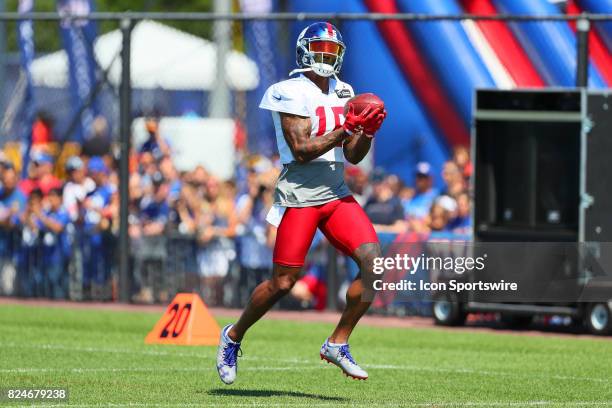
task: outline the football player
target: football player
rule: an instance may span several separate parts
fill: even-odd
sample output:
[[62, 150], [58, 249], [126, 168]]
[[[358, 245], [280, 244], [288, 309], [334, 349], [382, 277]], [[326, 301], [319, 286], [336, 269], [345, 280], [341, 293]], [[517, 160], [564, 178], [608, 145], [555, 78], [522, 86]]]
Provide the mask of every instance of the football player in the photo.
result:
[[352, 87], [338, 78], [345, 52], [345, 45], [338, 29], [328, 22], [319, 22], [307, 26], [298, 37], [296, 47], [297, 69], [290, 73], [299, 75], [270, 86], [263, 97], [259, 107], [271, 111], [283, 168], [278, 179], [274, 197], [274, 205], [267, 217], [268, 222], [278, 227], [273, 257], [274, 266], [272, 278], [262, 283], [255, 289], [249, 302], [238, 321], [223, 328], [217, 355], [217, 367], [220, 378], [226, 384], [232, 384], [236, 377], [240, 343], [248, 329], [264, 315], [279, 299], [289, 292], [299, 277], [309, 248], [317, 227], [336, 248], [354, 259], [360, 267], [360, 273], [349, 287], [346, 296], [346, 306], [335, 329], [320, 348], [320, 358], [339, 366], [346, 375], [358, 379], [367, 379], [368, 375], [355, 361], [349, 350], [348, 340], [354, 328], [371, 303], [371, 298], [363, 295], [368, 288], [363, 279], [371, 275], [374, 259], [382, 254], [378, 239], [370, 220], [352, 196], [344, 180], [344, 158], [356, 165], [368, 154], [373, 138], [386, 116], [386, 111], [379, 105], [366, 106], [361, 112], [356, 112], [350, 105], [345, 118], [345, 105], [354, 95]]

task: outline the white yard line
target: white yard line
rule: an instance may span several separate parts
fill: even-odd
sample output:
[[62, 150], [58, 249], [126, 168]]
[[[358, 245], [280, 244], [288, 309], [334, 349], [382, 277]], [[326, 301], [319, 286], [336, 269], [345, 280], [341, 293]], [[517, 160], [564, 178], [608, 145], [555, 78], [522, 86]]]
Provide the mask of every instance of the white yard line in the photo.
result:
[[470, 374], [490, 376], [503, 376], [512, 377], [535, 378], [540, 378], [560, 380], [597, 382], [608, 383], [612, 382], [612, 379], [608, 378], [587, 377], [573, 376], [549, 375], [519, 375], [515, 372], [503, 372], [499, 371], [477, 370], [466, 368], [454, 368], [428, 367], [404, 365], [385, 365], [372, 364], [368, 365], [364, 365], [364, 367], [375, 369], [390, 369], [403, 370], [422, 371], [446, 373], [466, 374]]
[[[364, 364], [365, 368], [380, 370], [395, 370], [416, 371], [438, 373], [447, 373], [532, 379], [548, 379], [566, 381], [578, 381], [602, 383], [612, 383], [612, 378], [537, 374], [519, 374], [515, 372], [492, 371], [463, 368], [430, 367], [410, 365], [376, 364]], [[209, 360], [213, 357], [202, 353], [172, 352], [157, 350], [148, 350], [113, 348], [83, 347], [75, 347], [58, 344], [49, 344], [31, 345], [15, 343], [0, 343], [0, 348], [18, 348], [52, 350], [63, 350], [73, 352], [104, 353], [118, 353], [160, 356], [198, 358]], [[289, 371], [293, 370], [314, 369], [321, 367], [317, 360], [312, 360], [289, 358], [270, 358], [251, 356], [242, 358], [247, 361], [275, 362], [285, 364], [298, 364], [299, 367], [286, 366], [280, 367], [271, 367], [261, 366], [240, 368], [247, 371], [268, 370]], [[61, 368], [57, 371], [84, 370], [80, 372], [88, 370], [112, 371], [110, 370], [139, 371], [156, 370], [156, 368], [148, 369], [144, 368], [131, 368], [127, 369], [103, 368], [84, 369], [80, 368]], [[183, 371], [209, 371], [208, 367], [181, 369], [165, 368], [164, 371], [172, 370]], [[12, 368], [10, 369], [0, 369], [0, 372], [10, 373], [10, 370], [27, 370], [31, 368]], [[43, 373], [45, 369], [32, 368], [31, 370], [39, 370]]]
[[[176, 351], [148, 350], [120, 348], [91, 347], [68, 346], [60, 344], [28, 344], [4, 342], [0, 342], [0, 348], [6, 347], [9, 348], [20, 348], [44, 350], [55, 350], [75, 352], [106, 353], [137, 354], [141, 355], [160, 356], [179, 357], [209, 359], [214, 355], [207, 355], [203, 353]], [[244, 360], [279, 361], [285, 363], [308, 364], [312, 363], [312, 360], [294, 359], [278, 359], [262, 358], [251, 356], [244, 356]], [[179, 350], [178, 348], [173, 350]]]
[[[449, 407], [516, 407], [530, 406], [543, 407], [555, 406], [568, 407], [580, 407], [584, 406], [591, 407], [595, 406], [599, 407], [612, 406], [612, 401], [605, 401], [601, 402], [591, 401], [571, 401], [567, 402], [547, 401], [475, 401], [453, 402], [401, 402], [397, 401], [393, 402], [344, 402], [340, 401], [318, 402], [285, 402], [281, 403], [252, 401], [248, 403], [240, 403], [232, 402], [230, 407], [292, 407], [296, 406], [301, 407], [351, 407], [356, 406], [379, 407], [430, 407], [434, 408]], [[228, 407], [228, 403], [172, 403], [168, 404], [158, 403], [137, 403], [128, 402], [122, 403], [80, 404], [44, 404], [44, 407], [54, 407], [93, 408], [110, 407], [108, 408], [131, 407], [153, 407], [160, 408], [183, 407]], [[3, 405], [3, 407], [15, 407], [30, 406], [32, 405]]]
[[[108, 372], [112, 373], [119, 372], [210, 372], [214, 369], [210, 367], [179, 367], [175, 368], [161, 367], [140, 367], [118, 368], [112, 367], [104, 368], [18, 368], [0, 369], [0, 373], [27, 373], [53, 373], [57, 372], [78, 373], [89, 373]], [[257, 367], [240, 367], [240, 371], [285, 371], [298, 370], [298, 368], [286, 366], [259, 366]], [[322, 366], [310, 366], [306, 367], [300, 367], [299, 370], [308, 370], [320, 368]]]

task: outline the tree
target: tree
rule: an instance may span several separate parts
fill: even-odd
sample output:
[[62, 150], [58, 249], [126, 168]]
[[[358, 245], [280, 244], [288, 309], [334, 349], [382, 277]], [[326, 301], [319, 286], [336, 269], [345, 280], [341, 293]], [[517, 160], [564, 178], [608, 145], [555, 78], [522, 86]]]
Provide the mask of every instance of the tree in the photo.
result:
[[[212, 12], [212, 0], [131, 0], [127, 2], [123, 0], [96, 0], [94, 5], [98, 11], [120, 12], [125, 11], [174, 12]], [[60, 33], [57, 21], [36, 21], [34, 25], [36, 53], [46, 53], [56, 51], [62, 48]], [[210, 39], [212, 35], [212, 23], [207, 21], [167, 21], [163, 23], [183, 31], [188, 32], [197, 36]], [[16, 22], [7, 22], [7, 47], [9, 51], [17, 52]], [[35, 0], [34, 7], [37, 12], [47, 12], [56, 10], [56, 0]], [[99, 35], [118, 28], [118, 21], [100, 21], [98, 28]], [[17, 11], [18, 0], [6, 0], [6, 11]]]

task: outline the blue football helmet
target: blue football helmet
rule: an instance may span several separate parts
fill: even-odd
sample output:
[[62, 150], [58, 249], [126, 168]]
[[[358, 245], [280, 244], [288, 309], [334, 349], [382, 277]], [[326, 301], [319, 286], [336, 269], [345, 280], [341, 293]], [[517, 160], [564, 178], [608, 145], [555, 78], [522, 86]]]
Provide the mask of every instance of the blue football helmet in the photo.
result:
[[345, 51], [345, 47], [340, 32], [330, 22], [317, 22], [308, 26], [302, 31], [298, 37], [296, 47], [296, 60], [298, 68], [290, 73], [312, 71], [321, 76], [326, 77], [338, 74], [341, 68]]

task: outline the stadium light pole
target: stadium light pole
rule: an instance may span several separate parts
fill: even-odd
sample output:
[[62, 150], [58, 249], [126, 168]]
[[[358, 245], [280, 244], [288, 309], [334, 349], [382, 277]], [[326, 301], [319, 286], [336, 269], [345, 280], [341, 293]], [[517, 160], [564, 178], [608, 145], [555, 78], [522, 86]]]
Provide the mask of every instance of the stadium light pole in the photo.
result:
[[132, 20], [128, 18], [120, 20], [120, 28], [122, 35], [121, 66], [122, 65], [120, 91], [120, 150], [119, 173], [120, 212], [119, 239], [119, 301], [128, 303], [130, 299], [130, 246], [128, 230], [129, 180], [129, 167], [131, 120], [131, 68], [130, 64], [131, 54], [131, 42]]
[[589, 50], [589, 43], [590, 21], [586, 18], [582, 18], [577, 21], [577, 42], [576, 87], [587, 87], [588, 85]]

